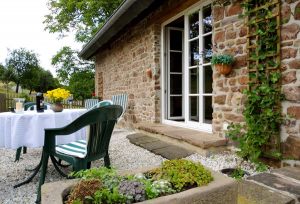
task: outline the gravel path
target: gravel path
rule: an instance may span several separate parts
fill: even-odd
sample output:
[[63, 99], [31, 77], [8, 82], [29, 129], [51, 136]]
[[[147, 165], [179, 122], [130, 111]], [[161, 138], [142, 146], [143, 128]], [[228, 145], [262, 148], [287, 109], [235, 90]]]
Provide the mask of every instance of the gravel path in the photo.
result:
[[[31, 204], [35, 203], [36, 195], [36, 190], [38, 182], [38, 176], [31, 182], [16, 189], [13, 188], [13, 185], [23, 180], [27, 176], [31, 173], [25, 170], [25, 168], [31, 168], [38, 164], [41, 153], [41, 148], [29, 148], [26, 154], [21, 156], [20, 162], [14, 162], [15, 150], [11, 150], [0, 148], [0, 204]], [[157, 166], [165, 159], [146, 150], [130, 143], [126, 136], [133, 133], [127, 130], [119, 129], [114, 131], [111, 141], [110, 150], [111, 165], [120, 170], [127, 170], [146, 167]], [[217, 171], [223, 168], [234, 167], [239, 160], [234, 154], [224, 153], [211, 156], [212, 157], [206, 157], [196, 154], [191, 155], [186, 159], [190, 159], [194, 161], [199, 161], [204, 165], [212, 169]], [[55, 170], [50, 161], [49, 164], [46, 178], [46, 182], [56, 181], [64, 179]], [[247, 163], [243, 163], [242, 168], [251, 173], [255, 173], [251, 164]], [[92, 167], [103, 166], [103, 160], [101, 160], [92, 163]]]

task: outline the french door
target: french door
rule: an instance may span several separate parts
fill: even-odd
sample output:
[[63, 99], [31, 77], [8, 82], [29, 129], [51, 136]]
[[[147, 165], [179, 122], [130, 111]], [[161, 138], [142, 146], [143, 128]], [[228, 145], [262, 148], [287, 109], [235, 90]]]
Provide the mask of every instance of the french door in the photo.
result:
[[184, 72], [183, 65], [183, 47], [184, 49], [183, 42], [184, 30], [180, 28], [175, 28], [169, 27], [166, 31], [168, 41], [166, 45], [168, 54], [167, 55], [167, 69], [168, 77], [167, 81], [168, 111], [168, 119], [179, 121], [182, 121], [184, 118], [184, 111], [183, 78], [183, 70]]
[[210, 61], [212, 54], [212, 25], [211, 4], [205, 5], [201, 5], [195, 9], [185, 12], [182, 17], [166, 25], [165, 26], [165, 65], [166, 81], [165, 85], [166, 111], [165, 117], [166, 121], [176, 122], [183, 126], [199, 129], [211, 132], [212, 116], [213, 111], [212, 106], [212, 77], [213, 73]]

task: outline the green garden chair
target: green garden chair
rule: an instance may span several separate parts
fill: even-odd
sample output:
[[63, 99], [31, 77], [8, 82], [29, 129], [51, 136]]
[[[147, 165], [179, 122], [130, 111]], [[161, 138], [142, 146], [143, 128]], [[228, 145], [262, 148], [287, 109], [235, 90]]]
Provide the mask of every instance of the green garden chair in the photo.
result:
[[[42, 157], [41, 175], [39, 180], [37, 202], [39, 202], [41, 197], [41, 187], [44, 183], [47, 170], [48, 159], [56, 157], [57, 158], [65, 161], [73, 166], [73, 170], [76, 171], [87, 169], [89, 165], [92, 161], [104, 158], [104, 165], [109, 168], [110, 162], [108, 151], [111, 136], [115, 125], [122, 112], [122, 107], [118, 105], [110, 105], [92, 109], [78, 118], [68, 125], [61, 128], [45, 129], [45, 138]], [[55, 145], [55, 138], [64, 135], [69, 135], [87, 126], [89, 126], [90, 130], [86, 144], [81, 140], [63, 145]]]

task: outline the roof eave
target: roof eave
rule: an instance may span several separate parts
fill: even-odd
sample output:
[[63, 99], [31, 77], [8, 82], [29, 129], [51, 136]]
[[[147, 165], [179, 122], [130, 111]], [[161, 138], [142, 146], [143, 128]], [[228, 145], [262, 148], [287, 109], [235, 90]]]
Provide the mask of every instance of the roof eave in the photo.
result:
[[79, 54], [80, 57], [87, 60], [94, 56], [97, 51], [113, 37], [123, 29], [127, 25], [141, 13], [151, 5], [155, 0], [126, 0], [108, 20], [104, 25], [94, 36], [82, 49]]

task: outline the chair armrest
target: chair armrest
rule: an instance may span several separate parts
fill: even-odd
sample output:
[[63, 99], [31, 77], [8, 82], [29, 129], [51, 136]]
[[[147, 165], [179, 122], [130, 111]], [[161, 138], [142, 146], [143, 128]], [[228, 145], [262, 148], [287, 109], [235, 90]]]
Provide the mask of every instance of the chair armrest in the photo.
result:
[[46, 128], [45, 131], [44, 146], [48, 151], [53, 152], [55, 151], [55, 147], [56, 145], [55, 140], [56, 136], [60, 136], [67, 135], [71, 134], [83, 128], [84, 127], [77, 126], [72, 123], [70, 124], [60, 128]]

